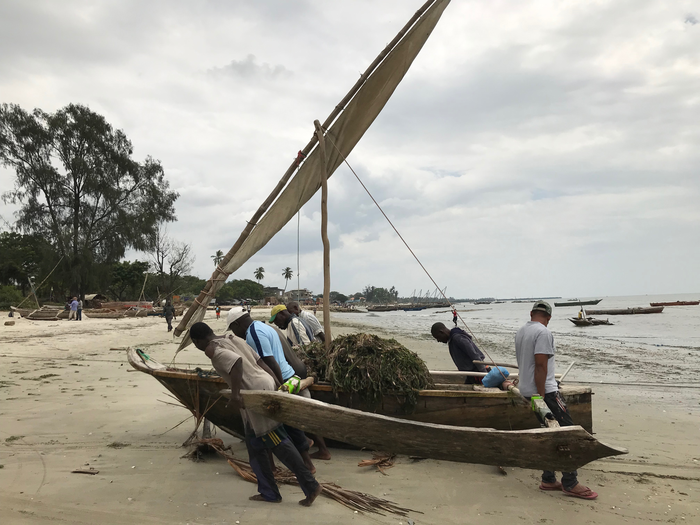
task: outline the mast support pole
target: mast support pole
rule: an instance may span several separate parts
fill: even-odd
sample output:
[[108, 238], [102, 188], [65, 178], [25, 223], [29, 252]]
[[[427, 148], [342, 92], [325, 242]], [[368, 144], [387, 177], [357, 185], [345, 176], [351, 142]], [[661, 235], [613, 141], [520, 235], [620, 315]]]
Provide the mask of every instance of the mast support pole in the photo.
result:
[[330, 344], [332, 339], [331, 333], [330, 312], [330, 244], [327, 233], [328, 225], [328, 211], [327, 207], [328, 193], [328, 175], [327, 160], [323, 130], [319, 121], [315, 119], [314, 123], [320, 151], [321, 163], [323, 167], [321, 171], [321, 196], [321, 234], [323, 245], [323, 262], [324, 278], [323, 301], [323, 323], [325, 338], [325, 345], [327, 352], [330, 348]]

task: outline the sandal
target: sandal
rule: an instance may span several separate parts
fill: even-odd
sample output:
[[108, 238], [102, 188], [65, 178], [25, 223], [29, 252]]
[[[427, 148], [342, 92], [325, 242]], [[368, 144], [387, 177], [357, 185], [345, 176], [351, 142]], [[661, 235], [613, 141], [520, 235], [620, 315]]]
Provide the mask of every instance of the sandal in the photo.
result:
[[593, 500], [597, 498], [598, 494], [594, 492], [587, 487], [580, 485], [581, 489], [585, 489], [581, 492], [575, 492], [562, 488], [563, 493], [568, 496], [580, 498], [580, 499]]
[[542, 482], [539, 487], [540, 490], [545, 491], [562, 491], [563, 487], [561, 483], [559, 482], [552, 483], [548, 483]]

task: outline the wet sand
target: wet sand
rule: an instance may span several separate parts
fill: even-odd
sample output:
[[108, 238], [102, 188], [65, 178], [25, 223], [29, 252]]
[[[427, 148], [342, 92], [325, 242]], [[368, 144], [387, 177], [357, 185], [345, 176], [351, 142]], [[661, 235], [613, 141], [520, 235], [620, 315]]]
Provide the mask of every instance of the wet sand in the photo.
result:
[[[296, 505], [302, 494], [298, 487], [281, 486], [284, 501], [278, 505], [250, 502], [247, 498], [256, 492], [255, 485], [243, 481], [220, 457], [196, 463], [181, 457], [187, 451], [180, 446], [194, 427], [188, 411], [159, 401], [172, 401], [154, 378], [131, 370], [122, 347], [139, 346], [164, 364], [171, 360], [176, 346], [160, 318], [112, 320], [91, 318], [82, 322], [52, 322], [17, 320], [16, 326], [0, 326], [0, 504], [2, 524], [97, 523], [240, 524], [253, 523], [409, 523], [404, 517], [357, 514], [321, 496], [310, 510]], [[419, 511], [409, 516], [416, 523], [556, 523], [585, 524], [630, 523], [700, 523], [700, 389], [660, 388], [601, 385], [594, 386], [594, 427], [597, 439], [628, 448], [631, 454], [590, 464], [579, 471], [579, 479], [601, 495], [596, 501], [578, 500], [537, 490], [539, 472], [509, 468], [505, 477], [493, 467], [400, 457], [387, 476], [356, 465], [372, 455], [365, 451], [334, 450], [331, 462], [317, 462], [317, 479], [336, 482], [345, 488], [374, 494]], [[424, 358], [431, 368], [453, 368], [445, 347], [426, 339], [398, 338]], [[177, 364], [207, 365], [207, 360], [191, 347], [177, 357]], [[345, 316], [334, 325], [334, 335], [362, 330], [362, 319], [348, 321]], [[244, 444], [221, 431], [217, 434], [240, 458], [247, 459]], [[485, 341], [495, 358], [507, 358], [507, 342]], [[99, 469], [98, 475], [72, 474], [74, 468]], [[217, 322], [210, 311], [207, 321], [221, 332], [225, 321]], [[380, 329], [368, 330], [385, 336]]]

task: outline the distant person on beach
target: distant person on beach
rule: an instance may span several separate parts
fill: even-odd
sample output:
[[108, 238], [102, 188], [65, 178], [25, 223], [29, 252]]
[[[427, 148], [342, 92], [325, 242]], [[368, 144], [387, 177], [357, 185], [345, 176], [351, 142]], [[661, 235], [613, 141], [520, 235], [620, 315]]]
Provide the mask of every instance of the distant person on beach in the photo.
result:
[[[518, 387], [522, 395], [528, 399], [537, 396], [543, 399], [561, 426], [570, 426], [574, 424], [563, 398], [559, 391], [555, 375], [555, 356], [556, 350], [552, 334], [548, 327], [552, 312], [551, 306], [546, 301], [536, 301], [533, 306], [530, 314], [531, 320], [519, 329], [515, 337], [516, 358], [519, 370], [519, 380]], [[555, 472], [544, 470], [539, 488], [545, 491], [563, 491], [565, 495], [591, 500], [597, 498], [597, 494], [577, 481], [577, 472], [562, 472], [562, 483], [557, 481]]]
[[325, 334], [322, 326], [314, 314], [308, 311], [302, 309], [297, 301], [293, 301], [286, 304], [286, 306], [288, 311], [295, 315], [312, 331], [314, 338], [318, 338], [321, 342], [325, 342]]
[[[250, 464], [257, 478], [259, 494], [249, 497], [253, 501], [279, 503], [282, 499], [274, 475], [268, 452], [269, 449], [289, 469], [294, 473], [306, 497], [298, 503], [304, 506], [310, 506], [321, 492], [321, 488], [287, 434], [286, 427], [277, 421], [240, 408], [245, 428], [245, 442], [248, 450]], [[231, 336], [216, 336], [207, 324], [200, 322], [192, 326], [189, 333], [194, 345], [205, 353], [220, 376], [224, 379], [231, 390], [231, 399], [227, 407], [234, 405], [242, 406], [241, 390], [275, 390], [276, 386], [273, 372], [259, 355], [242, 339]]]
[[216, 316], [217, 322], [220, 318], [220, 315], [221, 309], [219, 305], [217, 305], [215, 309]]
[[168, 300], [163, 308], [163, 315], [166, 320], [168, 328], [168, 332], [172, 331], [172, 321], [175, 316], [175, 310], [172, 304]]
[[77, 315], [77, 320], [80, 321], [82, 320], [82, 318], [83, 302], [81, 298], [81, 300], [78, 300]]
[[453, 308], [452, 312], [453, 316], [453, 322], [456, 328], [458, 325], [458, 317], [457, 313], [456, 308]]
[[[463, 330], [457, 327], [449, 329], [442, 323], [437, 322], [431, 326], [431, 334], [437, 341], [448, 345], [449, 352], [452, 359], [458, 370], [472, 372], [487, 372], [491, 369], [482, 364], [473, 363], [476, 361], [484, 361], [484, 355], [473, 341], [470, 335]], [[466, 376], [465, 384], [481, 384], [481, 377]]]
[[289, 311], [285, 305], [278, 305], [272, 308], [269, 322], [274, 324], [284, 331], [292, 347], [299, 346], [304, 346], [314, 341], [313, 331], [306, 325], [302, 321], [299, 317], [295, 316]]
[[68, 320], [77, 320], [78, 301], [76, 297], [73, 297], [70, 303], [70, 309], [69, 316]]
[[[290, 353], [286, 354], [278, 333], [274, 328], [260, 321], [254, 321], [246, 311], [237, 311], [231, 310], [227, 317], [227, 325], [235, 335], [245, 340], [250, 347], [254, 349], [263, 361], [272, 371], [280, 386], [293, 378], [302, 379], [306, 377], [306, 368], [290, 347]], [[303, 431], [286, 425], [289, 437], [297, 448], [309, 469], [312, 473], [315, 469], [309, 454], [309, 442]], [[299, 393], [304, 397], [310, 397], [308, 390], [303, 390]]]

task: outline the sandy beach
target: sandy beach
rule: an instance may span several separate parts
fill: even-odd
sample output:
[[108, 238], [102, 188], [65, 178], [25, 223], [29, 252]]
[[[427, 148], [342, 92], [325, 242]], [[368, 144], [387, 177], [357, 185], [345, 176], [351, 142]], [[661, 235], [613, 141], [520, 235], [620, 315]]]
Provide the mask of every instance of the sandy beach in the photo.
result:
[[[504, 476], [493, 467], [400, 457], [385, 476], [373, 469], [357, 467], [358, 461], [372, 457], [368, 451], [333, 450], [333, 460], [316, 462], [318, 480], [335, 482], [345, 488], [374, 494], [415, 510], [406, 518], [355, 513], [322, 496], [309, 510], [295, 503], [303, 497], [299, 487], [281, 486], [284, 501], [278, 505], [249, 502], [256, 486], [241, 479], [223, 459], [214, 456], [197, 463], [182, 458], [186, 451], [181, 445], [194, 427], [187, 410], [160, 401], [171, 401], [157, 380], [132, 370], [125, 358], [125, 347], [138, 346], [163, 363], [171, 362], [176, 345], [161, 318], [89, 319], [79, 322], [46, 322], [17, 319], [15, 326], [0, 326], [0, 504], [3, 524], [56, 523], [167, 524], [348, 523], [552, 523], [589, 524], [628, 523], [700, 523], [700, 388], [594, 386], [594, 428], [597, 439], [630, 449], [628, 455], [595, 462], [578, 471], [580, 480], [601, 494], [597, 501], [583, 501], [537, 490], [540, 472], [509, 468]], [[400, 341], [421, 355], [432, 368], [453, 369], [446, 347], [425, 339], [405, 338]], [[355, 321], [335, 319], [333, 335], [363, 330], [383, 335], [379, 330], [365, 328], [360, 317]], [[208, 366], [208, 360], [192, 346], [177, 357], [177, 365]], [[235, 456], [248, 460], [244, 444], [220, 430], [216, 435], [232, 446]], [[494, 343], [488, 347], [494, 358], [512, 358], [504, 347]], [[225, 324], [209, 312], [206, 320], [220, 333]], [[100, 470], [97, 475], [74, 474], [77, 468]], [[263, 317], [264, 311], [253, 311], [254, 316]]]

